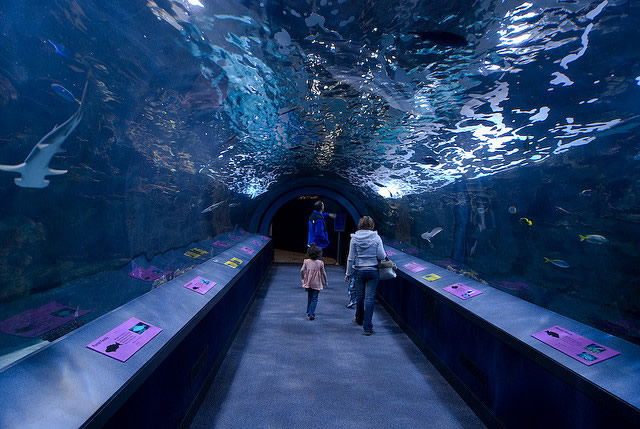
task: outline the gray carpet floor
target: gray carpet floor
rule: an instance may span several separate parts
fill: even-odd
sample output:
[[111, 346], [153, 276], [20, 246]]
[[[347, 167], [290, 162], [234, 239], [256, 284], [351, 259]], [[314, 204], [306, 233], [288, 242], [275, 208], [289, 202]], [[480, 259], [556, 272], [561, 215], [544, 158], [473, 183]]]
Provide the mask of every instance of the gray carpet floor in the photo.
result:
[[376, 306], [374, 317], [374, 336], [362, 336], [362, 328], [352, 322], [354, 311], [345, 308], [347, 297], [341, 268], [328, 265], [329, 288], [320, 293], [316, 320], [309, 321], [305, 315], [307, 294], [300, 286], [298, 265], [274, 265], [258, 295], [192, 423], [193, 428], [484, 428], [483, 424], [384, 310], [380, 305]]

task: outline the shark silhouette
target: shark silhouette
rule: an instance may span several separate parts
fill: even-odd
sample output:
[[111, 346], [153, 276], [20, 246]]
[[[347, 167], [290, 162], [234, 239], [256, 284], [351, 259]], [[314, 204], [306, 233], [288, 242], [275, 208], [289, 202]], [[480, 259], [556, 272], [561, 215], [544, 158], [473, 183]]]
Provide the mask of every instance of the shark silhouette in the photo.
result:
[[22, 176], [14, 179], [15, 184], [20, 187], [37, 188], [42, 188], [47, 187], [50, 182], [44, 177], [51, 175], [61, 175], [67, 173], [67, 170], [58, 170], [49, 168], [49, 164], [53, 156], [61, 150], [61, 146], [69, 135], [71, 134], [81, 121], [83, 116], [83, 108], [89, 80], [87, 79], [83, 91], [82, 96], [78, 110], [61, 125], [57, 125], [35, 145], [23, 163], [16, 165], [0, 165], [0, 171], [14, 172], [18, 173]]

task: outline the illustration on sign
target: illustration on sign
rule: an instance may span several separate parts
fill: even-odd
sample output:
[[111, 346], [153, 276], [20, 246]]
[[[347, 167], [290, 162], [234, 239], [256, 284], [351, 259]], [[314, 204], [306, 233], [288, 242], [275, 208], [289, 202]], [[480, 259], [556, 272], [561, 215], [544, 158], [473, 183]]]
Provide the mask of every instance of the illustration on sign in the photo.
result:
[[462, 299], [468, 299], [472, 297], [476, 296], [482, 293], [481, 291], [472, 288], [468, 286], [461, 283], [455, 283], [455, 284], [445, 287], [444, 290]]
[[411, 262], [404, 265], [402, 266], [411, 272], [416, 273], [427, 269], [427, 267], [421, 265], [415, 262]]
[[104, 335], [92, 342], [87, 347], [98, 352], [118, 360], [124, 362], [139, 350], [159, 333], [163, 330], [162, 329], [136, 318], [131, 318], [126, 322], [113, 329]]
[[89, 310], [82, 310], [77, 307], [66, 306], [57, 302], [51, 302], [40, 307], [25, 311], [0, 322], [0, 332], [21, 337], [33, 338], [38, 337], [47, 332], [57, 328], [85, 314], [89, 313]]
[[395, 256], [397, 253], [393, 251], [389, 250], [386, 251], [386, 256], [388, 257]]
[[243, 248], [242, 246], [240, 250], [250, 255], [253, 255], [255, 251], [255, 250], [245, 246]]
[[225, 241], [217, 240], [213, 242], [212, 245], [216, 247], [226, 247], [230, 246], [230, 243]]
[[197, 277], [185, 284], [183, 287], [199, 293], [203, 295], [213, 288], [217, 283], [202, 277]]
[[432, 282], [442, 278], [438, 275], [434, 273], [430, 274], [429, 274], [422, 277], [424, 279], [431, 282]]
[[587, 338], [565, 329], [559, 326], [554, 326], [550, 328], [531, 335], [535, 338], [588, 366], [603, 361], [620, 354], [620, 352], [597, 343]]
[[251, 240], [250, 242], [251, 244], [256, 246], [260, 246], [262, 244], [259, 241], [255, 240]]

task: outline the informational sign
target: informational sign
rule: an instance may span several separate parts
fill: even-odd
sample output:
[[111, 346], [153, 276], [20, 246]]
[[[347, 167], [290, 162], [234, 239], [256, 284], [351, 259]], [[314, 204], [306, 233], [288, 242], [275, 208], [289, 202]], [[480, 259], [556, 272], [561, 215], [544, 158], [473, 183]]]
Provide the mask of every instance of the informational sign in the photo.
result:
[[38, 337], [71, 321], [81, 316], [90, 312], [89, 310], [82, 310], [77, 307], [72, 307], [61, 304], [57, 302], [51, 302], [40, 307], [31, 309], [18, 314], [0, 322], [0, 332], [16, 336], [32, 338]]
[[236, 268], [241, 264], [243, 263], [243, 260], [241, 260], [237, 258], [231, 258], [231, 259], [225, 262], [224, 265], [226, 265], [230, 267], [235, 269]]
[[240, 240], [243, 238], [240, 236], [232, 234], [228, 234], [229, 239], [236, 241]]
[[334, 230], [337, 232], [343, 232], [345, 231], [346, 223], [346, 216], [347, 215], [338, 213], [336, 216], [334, 220]]
[[386, 256], [389, 257], [397, 255], [397, 253], [393, 251], [389, 250], [386, 251]]
[[170, 271], [166, 271], [154, 266], [147, 267], [149, 268], [138, 267], [134, 268], [129, 274], [130, 277], [141, 280], [151, 282], [156, 280], [164, 276], [173, 273]]
[[202, 277], [197, 277], [182, 286], [203, 295], [213, 288], [217, 283]]
[[262, 244], [262, 243], [256, 240], [251, 240], [250, 243], [251, 244], [255, 246], [261, 246]]
[[232, 244], [230, 243], [225, 241], [217, 240], [213, 242], [212, 245], [216, 247], [228, 247]]
[[260, 238], [262, 239], [260, 240], [267, 241], [269, 240], [269, 237], [265, 236], [261, 236]]
[[465, 300], [481, 294], [482, 292], [478, 290], [461, 283], [455, 283], [455, 284], [445, 287], [444, 290], [460, 298]]
[[603, 361], [620, 354], [621, 353], [608, 347], [602, 345], [559, 326], [554, 326], [550, 328], [531, 335], [535, 338], [588, 366]]
[[427, 267], [421, 265], [416, 262], [411, 262], [404, 265], [402, 266], [411, 272], [416, 273], [427, 269]]
[[240, 248], [241, 251], [250, 255], [253, 255], [255, 252], [255, 250], [251, 248], [244, 246]]
[[201, 256], [210, 253], [202, 249], [196, 248], [192, 248], [184, 253], [185, 256], [188, 256], [194, 259], [200, 258]]
[[136, 318], [131, 318], [126, 322], [113, 329], [104, 335], [87, 345], [87, 347], [98, 352], [118, 360], [124, 362], [128, 359], [158, 334], [162, 331], [162, 329], [140, 320]]
[[430, 274], [429, 274], [422, 277], [423, 279], [428, 281], [431, 282], [432, 282], [442, 278], [438, 275], [434, 273]]

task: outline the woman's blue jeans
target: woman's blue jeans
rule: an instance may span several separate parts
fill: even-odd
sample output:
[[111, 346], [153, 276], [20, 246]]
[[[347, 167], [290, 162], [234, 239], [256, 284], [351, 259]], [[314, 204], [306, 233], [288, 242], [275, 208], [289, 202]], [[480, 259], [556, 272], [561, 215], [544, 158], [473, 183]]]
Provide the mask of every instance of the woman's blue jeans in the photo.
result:
[[379, 279], [379, 273], [377, 268], [375, 269], [367, 269], [355, 270], [355, 284], [357, 300], [356, 313], [355, 318], [357, 324], [362, 324], [365, 332], [373, 332], [372, 319], [375, 301], [376, 290]]
[[307, 316], [315, 316], [315, 313], [318, 300], [319, 290], [311, 289], [313, 288], [308, 288], [307, 291], [308, 295], [307, 310]]

